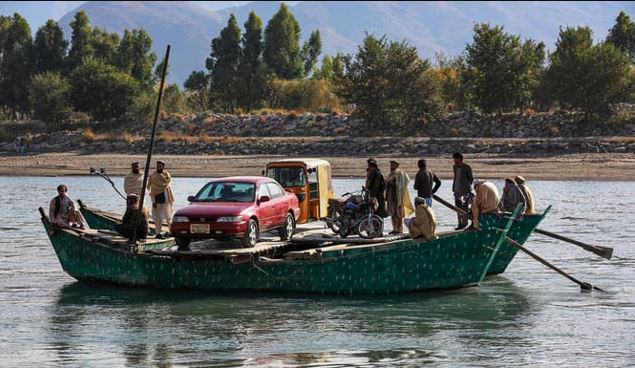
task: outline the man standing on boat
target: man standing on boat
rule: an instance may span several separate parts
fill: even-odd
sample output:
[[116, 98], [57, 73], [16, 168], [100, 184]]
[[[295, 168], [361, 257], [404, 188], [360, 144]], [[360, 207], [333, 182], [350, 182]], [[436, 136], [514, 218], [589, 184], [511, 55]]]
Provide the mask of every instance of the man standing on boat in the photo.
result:
[[75, 227], [83, 229], [84, 227], [84, 221], [74, 202], [67, 194], [67, 185], [62, 184], [57, 187], [58, 195], [51, 200], [49, 208], [49, 220], [51, 223], [61, 227]]
[[403, 233], [403, 219], [414, 211], [413, 209], [408, 190], [409, 177], [406, 173], [399, 169], [399, 162], [392, 160], [394, 161], [390, 161], [390, 173], [386, 180], [386, 196], [388, 213], [390, 214], [393, 227], [393, 231], [389, 234], [399, 234]]
[[499, 207], [500, 199], [498, 191], [495, 185], [489, 181], [479, 180], [474, 180], [474, 187], [476, 193], [471, 210], [472, 220], [472, 225], [475, 229], [480, 230], [479, 215], [483, 213], [490, 213], [497, 212]]
[[132, 162], [131, 165], [131, 172], [126, 175], [124, 179], [124, 190], [127, 195], [134, 194], [140, 196], [143, 184], [143, 174], [140, 173], [139, 162]]
[[525, 179], [521, 176], [515, 176], [514, 180], [523, 194], [526, 200], [526, 207], [525, 214], [531, 214], [535, 213], [535, 201], [533, 193], [526, 184]]
[[164, 219], [165, 220], [169, 229], [171, 224], [172, 210], [172, 206], [174, 199], [171, 184], [171, 176], [165, 169], [165, 162], [158, 159], [156, 167], [157, 167], [155, 172], [150, 175], [147, 188], [150, 189], [150, 194], [153, 205], [153, 215], [156, 231], [156, 238], [162, 239], [163, 237], [161, 232]]
[[378, 203], [378, 207], [376, 213], [379, 216], [383, 218], [387, 217], [386, 207], [386, 203], [384, 194], [386, 187], [385, 179], [379, 168], [375, 159], [371, 158], [366, 161], [368, 163], [366, 185], [363, 187], [370, 192], [371, 198], [375, 198]]
[[437, 191], [441, 185], [440, 179], [432, 172], [427, 169], [427, 164], [425, 158], [418, 161], [419, 172], [418, 170], [415, 178], [414, 189], [417, 190], [417, 196], [424, 199], [427, 206], [432, 208], [432, 195], [437, 192]]
[[500, 205], [501, 210], [505, 212], [513, 212], [517, 204], [521, 203], [523, 207], [520, 213], [524, 213], [526, 206], [526, 201], [524, 195], [514, 180], [510, 177], [505, 179], [505, 183], [501, 200]]
[[[453, 169], [454, 173], [453, 186], [453, 190], [455, 201], [455, 205], [468, 213], [469, 204], [473, 196], [471, 189], [473, 181], [472, 169], [469, 165], [463, 162], [463, 155], [456, 151], [453, 155], [454, 164]], [[465, 228], [468, 224], [468, 216], [458, 213], [458, 226], [454, 230], [459, 230]]]

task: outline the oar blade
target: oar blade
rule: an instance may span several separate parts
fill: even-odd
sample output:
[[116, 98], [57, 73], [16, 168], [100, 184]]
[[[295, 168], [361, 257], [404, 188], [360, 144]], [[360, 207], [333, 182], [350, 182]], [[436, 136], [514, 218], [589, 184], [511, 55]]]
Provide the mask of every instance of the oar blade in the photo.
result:
[[601, 246], [595, 246], [597, 249], [594, 253], [606, 259], [610, 260], [612, 256], [613, 252], [613, 248]]

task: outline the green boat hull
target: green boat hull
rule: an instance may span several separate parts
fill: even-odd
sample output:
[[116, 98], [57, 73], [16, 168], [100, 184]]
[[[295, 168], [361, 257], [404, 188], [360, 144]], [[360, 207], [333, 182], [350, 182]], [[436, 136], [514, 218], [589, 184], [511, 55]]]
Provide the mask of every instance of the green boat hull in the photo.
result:
[[[483, 272], [490, 274], [503, 272], [516, 254], [515, 249], [500, 240], [508, 220], [505, 216], [482, 215], [482, 231], [462, 231], [428, 241], [412, 239], [370, 245], [324, 248], [315, 259], [303, 260], [269, 259], [252, 255], [247, 262], [236, 264], [228, 257], [207, 257], [184, 253], [169, 256], [144, 253], [134, 253], [96, 242], [88, 241], [72, 230], [54, 229], [45, 221], [50, 239], [63, 269], [76, 279], [141, 287], [231, 290], [260, 290], [347, 294], [369, 293], [395, 293], [434, 289], [458, 288], [476, 284], [481, 281]], [[514, 222], [508, 235], [523, 244], [545, 215], [533, 215]], [[489, 270], [485, 269], [498, 242], [500, 249], [495, 255]]]
[[116, 231], [116, 225], [121, 223], [120, 216], [115, 215], [107, 213], [103, 211], [91, 208], [85, 206], [81, 200], [77, 200], [80, 206], [80, 211], [87, 223], [90, 228], [97, 229]]

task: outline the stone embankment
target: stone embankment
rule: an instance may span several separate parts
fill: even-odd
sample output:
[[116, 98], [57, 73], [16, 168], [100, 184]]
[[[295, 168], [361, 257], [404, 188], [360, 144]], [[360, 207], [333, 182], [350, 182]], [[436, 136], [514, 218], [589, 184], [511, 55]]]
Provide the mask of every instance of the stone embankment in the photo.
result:
[[[628, 121], [617, 123], [585, 123], [583, 114], [559, 111], [550, 113], [485, 115], [474, 112], [467, 112], [451, 114], [441, 119], [399, 131], [390, 131], [389, 135], [432, 137], [479, 137], [502, 138], [555, 137], [616, 136], [627, 136], [635, 134], [635, 116]], [[204, 113], [188, 117], [173, 114], [164, 120], [165, 128], [173, 132], [187, 134], [200, 134], [205, 133], [215, 136], [239, 136], [243, 137], [256, 136], [323, 136], [330, 137], [379, 135], [368, 130], [365, 120], [345, 115], [322, 114], [256, 115], [241, 116], [222, 114]]]
[[[322, 114], [256, 115], [241, 116], [206, 113], [193, 116], [170, 115], [161, 120], [155, 152], [165, 154], [187, 154], [323, 156], [370, 155], [400, 155], [437, 156], [459, 151], [471, 154], [493, 154], [542, 156], [572, 153], [635, 153], [635, 118], [617, 123], [590, 124], [584, 123], [580, 114], [557, 112], [528, 115], [512, 114], [497, 116], [468, 113], [449, 115], [443, 120], [422, 125], [410, 133], [393, 132], [390, 137], [370, 137], [365, 122], [347, 115]], [[147, 148], [147, 139], [143, 137], [148, 129], [123, 127], [105, 132], [99, 130], [106, 124], [95, 124], [94, 135], [79, 130], [32, 134], [27, 139], [27, 152], [63, 152], [77, 150], [86, 153], [143, 153]], [[0, 150], [14, 151], [13, 142], [0, 143]]]

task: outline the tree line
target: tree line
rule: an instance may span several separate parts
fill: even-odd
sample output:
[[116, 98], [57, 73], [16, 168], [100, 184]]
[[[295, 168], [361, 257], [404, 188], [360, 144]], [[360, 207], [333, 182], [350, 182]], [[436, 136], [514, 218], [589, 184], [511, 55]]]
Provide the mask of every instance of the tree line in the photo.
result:
[[[298, 89], [298, 83], [292, 82], [304, 79], [310, 75], [319, 75], [322, 71], [315, 68], [322, 49], [322, 43], [319, 30], [313, 30], [304, 45], [300, 45], [301, 28], [286, 4], [283, 3], [263, 30], [263, 22], [254, 12], [250, 12], [242, 33], [235, 16], [231, 14], [225, 27], [221, 30], [220, 35], [212, 40], [210, 55], [205, 61], [206, 71], [193, 71], [184, 84], [185, 88], [202, 97], [201, 102], [206, 103], [202, 108], [211, 108], [232, 112], [239, 108], [244, 111], [262, 107], [277, 107], [280, 103], [277, 98], [283, 95], [290, 101], [292, 93], [279, 93], [286, 88]], [[323, 60], [322, 69], [331, 62], [328, 57]], [[285, 100], [283, 108], [294, 104]]]
[[72, 32], [70, 43], [66, 40], [59, 24], [52, 19], [39, 28], [33, 38], [27, 21], [18, 13], [11, 16], [0, 16], [0, 104], [4, 113], [12, 117], [27, 116], [53, 123], [59, 123], [72, 119], [74, 114], [89, 114], [93, 119], [101, 120], [119, 117], [130, 111], [140, 95], [152, 91], [156, 77], [152, 71], [157, 57], [151, 50], [152, 40], [143, 29], [125, 30], [123, 36], [90, 26], [89, 20], [84, 11], [77, 12], [70, 25]]
[[[483, 23], [475, 24], [473, 38], [461, 54], [453, 57], [438, 55], [432, 60], [421, 57], [412, 45], [368, 34], [353, 54], [324, 55], [318, 65], [323, 45], [319, 30], [313, 30], [302, 45], [300, 26], [287, 6], [282, 4], [264, 28], [261, 19], [252, 11], [241, 29], [234, 15], [230, 15], [227, 24], [211, 42], [204, 70], [193, 71], [184, 83], [185, 92], [174, 85], [166, 86], [163, 109], [170, 112], [193, 112], [210, 110], [230, 112], [247, 112], [262, 108], [274, 108], [329, 111], [342, 105], [367, 121], [370, 128], [387, 130], [417, 127], [417, 123], [432, 121], [447, 112], [470, 110], [492, 113], [559, 108], [583, 111], [588, 118], [610, 115], [616, 102], [633, 102], [635, 93], [635, 24], [626, 13], [620, 12], [605, 41], [594, 42], [589, 27], [562, 27], [553, 52], [547, 53], [544, 43], [507, 33], [503, 27]], [[156, 91], [156, 55], [151, 51], [152, 40], [143, 29], [125, 30], [123, 36], [91, 26], [85, 13], [81, 11], [74, 16], [70, 43], [66, 41], [60, 26], [52, 19], [38, 29], [33, 40], [28, 23], [20, 14], [0, 17], [0, 110], [11, 117], [28, 116], [55, 124], [86, 115], [96, 120], [119, 118], [142, 122], [151, 113]]]
[[[282, 4], [278, 12], [269, 22], [262, 38], [262, 22], [253, 11], [245, 24], [242, 36], [233, 14], [219, 36], [212, 41], [210, 56], [207, 60], [207, 71], [193, 72], [184, 86], [195, 94], [208, 96], [211, 107], [234, 111], [239, 108], [244, 111], [263, 106], [276, 107], [276, 98], [288, 96], [281, 107], [291, 106], [289, 95], [315, 98], [316, 80], [334, 95], [337, 103], [347, 104], [373, 128], [391, 129], [416, 126], [415, 122], [430, 121], [452, 111], [475, 110], [487, 113], [502, 113], [529, 109], [545, 111], [554, 108], [583, 111], [588, 119], [595, 116], [607, 117], [616, 103], [633, 101], [635, 92], [635, 25], [626, 13], [620, 12], [605, 41], [594, 43], [591, 29], [585, 26], [561, 28], [554, 51], [548, 54], [544, 43], [507, 33], [503, 27], [482, 23], [475, 24], [473, 38], [461, 54], [454, 57], [438, 55], [433, 62], [420, 56], [414, 46], [367, 34], [355, 54], [324, 56], [320, 68], [315, 67], [322, 46], [318, 31], [314, 31], [303, 47], [299, 47], [300, 27], [286, 5]], [[282, 85], [293, 86], [284, 92]]]

